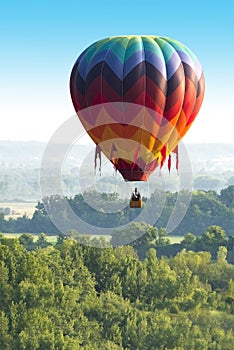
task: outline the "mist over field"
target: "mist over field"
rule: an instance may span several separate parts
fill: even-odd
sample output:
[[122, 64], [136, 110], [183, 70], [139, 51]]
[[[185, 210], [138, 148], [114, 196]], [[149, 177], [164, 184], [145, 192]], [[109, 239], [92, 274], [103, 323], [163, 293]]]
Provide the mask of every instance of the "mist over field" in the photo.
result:
[[[4, 141], [0, 141], [0, 180], [1, 202], [12, 201], [35, 201], [39, 200], [41, 195], [39, 182], [42, 157], [46, 148], [46, 143], [36, 142]], [[191, 164], [193, 176], [193, 186], [194, 190], [212, 190], [219, 191], [226, 186], [234, 184], [234, 144], [221, 144], [217, 143], [211, 144], [185, 144]], [[62, 176], [62, 184], [65, 195], [73, 195], [81, 191], [80, 184], [84, 188], [88, 188], [93, 183], [94, 173], [94, 156], [95, 148], [93, 144], [88, 144], [84, 145], [78, 144], [70, 148], [63, 163]], [[121, 187], [124, 183], [120, 174], [116, 174], [106, 158], [103, 156], [101, 176], [96, 172], [95, 182], [98, 191], [112, 192]], [[177, 186], [178, 178], [175, 171], [175, 167], [172, 163], [172, 172], [169, 176], [166, 164], [163, 169], [163, 174], [167, 185], [167, 189], [171, 191], [177, 190]], [[159, 172], [157, 168], [155, 172], [151, 177], [155, 183], [160, 182]], [[126, 195], [125, 190], [120, 188], [119, 194], [123, 196]], [[139, 183], [140, 186], [144, 188], [144, 183]], [[132, 185], [128, 185], [129, 189]]]

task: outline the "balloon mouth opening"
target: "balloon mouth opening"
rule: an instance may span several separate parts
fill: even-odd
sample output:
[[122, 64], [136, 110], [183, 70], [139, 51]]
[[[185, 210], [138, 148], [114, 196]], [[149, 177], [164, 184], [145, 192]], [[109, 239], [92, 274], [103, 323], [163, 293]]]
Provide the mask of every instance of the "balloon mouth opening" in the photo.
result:
[[154, 171], [159, 164], [157, 159], [150, 163], [146, 163], [141, 159], [136, 160], [138, 161], [130, 161], [126, 159], [120, 158], [116, 159], [112, 159], [111, 161], [113, 164], [115, 168], [122, 176], [125, 181], [147, 181], [150, 176]]
[[126, 182], [127, 181], [147, 181], [149, 177], [152, 173], [152, 171], [145, 171], [137, 167], [137, 169], [134, 169], [133, 167], [137, 165], [134, 163], [133, 162], [132, 167], [132, 169], [125, 169], [121, 168], [120, 170], [117, 166], [117, 169], [120, 173]]

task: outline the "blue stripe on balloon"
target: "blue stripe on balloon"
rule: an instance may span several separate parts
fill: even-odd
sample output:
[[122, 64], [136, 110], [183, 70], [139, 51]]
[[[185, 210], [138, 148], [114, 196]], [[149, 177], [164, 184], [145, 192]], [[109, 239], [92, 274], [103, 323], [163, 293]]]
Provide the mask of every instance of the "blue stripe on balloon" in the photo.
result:
[[106, 56], [105, 60], [106, 64], [108, 64], [112, 71], [117, 75], [119, 79], [123, 79], [123, 64], [119, 59], [114, 52], [110, 50]]
[[[79, 72], [81, 76], [83, 79], [84, 81], [86, 77], [87, 66], [88, 64], [87, 62], [86, 55], [83, 55], [81, 59], [80, 60], [78, 67]], [[79, 58], [78, 59], [79, 61]]]
[[100, 51], [95, 54], [89, 63], [87, 69], [87, 73], [97, 64], [103, 61], [105, 61], [106, 56], [108, 51], [108, 49], [102, 51]]
[[186, 63], [187, 64], [193, 68], [194, 70], [194, 62], [190, 56], [186, 53], [183, 51], [177, 50], [177, 52], [182, 62]]
[[125, 61], [124, 66], [124, 78], [128, 75], [133, 68], [143, 61], [144, 61], [144, 54], [142, 50], [138, 50], [140, 51], [137, 51], [129, 57], [129, 59]]
[[145, 50], [145, 61], [151, 64], [166, 78], [167, 74], [166, 75], [166, 70], [165, 61], [162, 61], [159, 56], [155, 54], [148, 50]]
[[181, 61], [177, 53], [178, 52], [174, 52], [171, 56], [167, 63], [166, 62], [167, 74], [167, 79], [169, 80], [173, 75], [176, 71], [181, 63]]
[[198, 60], [197, 58], [194, 64], [195, 66], [195, 70], [198, 80], [201, 78], [203, 72], [202, 67], [199, 61]]

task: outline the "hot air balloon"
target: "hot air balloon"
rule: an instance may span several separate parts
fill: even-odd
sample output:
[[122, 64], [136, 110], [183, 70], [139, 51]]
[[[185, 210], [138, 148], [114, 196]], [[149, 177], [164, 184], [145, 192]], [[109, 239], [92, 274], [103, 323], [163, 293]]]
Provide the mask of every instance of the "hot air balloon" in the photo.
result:
[[171, 152], [178, 152], [178, 144], [191, 126], [200, 109], [204, 96], [205, 82], [202, 68], [198, 60], [191, 50], [181, 43], [173, 39], [157, 36], [137, 35], [111, 37], [95, 42], [80, 54], [72, 69], [70, 80], [70, 89], [73, 105], [84, 127], [97, 146], [96, 155], [100, 157], [100, 150], [110, 160], [126, 181], [146, 181], [157, 167], [162, 167], [168, 157], [169, 171], [171, 166]]

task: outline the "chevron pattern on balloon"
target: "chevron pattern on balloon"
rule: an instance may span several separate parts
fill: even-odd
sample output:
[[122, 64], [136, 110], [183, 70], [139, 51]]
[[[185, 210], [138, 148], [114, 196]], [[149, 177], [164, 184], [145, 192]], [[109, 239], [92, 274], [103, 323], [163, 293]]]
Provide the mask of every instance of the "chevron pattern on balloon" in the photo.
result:
[[[72, 70], [70, 82], [71, 97], [76, 111], [82, 123], [93, 140], [121, 173], [125, 179], [146, 180], [155, 168], [165, 162], [165, 158], [173, 151], [192, 124], [200, 109], [204, 97], [205, 81], [201, 66], [195, 55], [183, 44], [173, 39], [158, 36], [136, 35], [105, 38], [91, 45], [79, 56]], [[123, 140], [130, 140], [140, 145], [134, 152], [134, 147], [129, 147], [130, 151], [126, 154], [125, 150], [126, 144]], [[114, 143], [116, 151], [114, 157], [110, 154]], [[109, 140], [108, 147], [102, 145]], [[116, 143], [116, 138], [123, 141]]]

